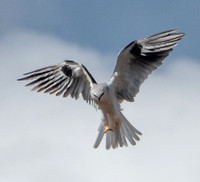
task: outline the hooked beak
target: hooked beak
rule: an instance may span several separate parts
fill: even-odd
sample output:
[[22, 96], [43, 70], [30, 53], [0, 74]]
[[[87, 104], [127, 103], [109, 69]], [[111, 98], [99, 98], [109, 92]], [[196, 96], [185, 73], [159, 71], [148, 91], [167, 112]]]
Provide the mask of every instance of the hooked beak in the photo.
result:
[[99, 100], [99, 102], [101, 98], [104, 94], [104, 92], [100, 95]]

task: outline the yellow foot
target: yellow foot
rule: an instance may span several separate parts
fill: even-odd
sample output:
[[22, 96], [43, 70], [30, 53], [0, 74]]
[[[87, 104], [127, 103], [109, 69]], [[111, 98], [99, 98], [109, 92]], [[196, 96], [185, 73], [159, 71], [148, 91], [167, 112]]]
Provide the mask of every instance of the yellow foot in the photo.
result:
[[107, 131], [113, 131], [110, 127], [109, 129], [109, 125], [108, 127], [106, 124], [104, 133], [107, 133]]
[[119, 122], [115, 122], [114, 127], [117, 128], [119, 127]]

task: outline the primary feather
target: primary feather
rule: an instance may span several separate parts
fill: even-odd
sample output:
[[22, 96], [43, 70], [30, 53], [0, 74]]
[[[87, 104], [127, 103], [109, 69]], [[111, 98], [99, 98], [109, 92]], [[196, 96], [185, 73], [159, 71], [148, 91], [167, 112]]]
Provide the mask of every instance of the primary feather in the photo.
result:
[[25, 73], [26, 77], [19, 79], [18, 80], [18, 81], [27, 80], [34, 80], [26, 85], [27, 86], [31, 86], [35, 85], [35, 87], [31, 90], [39, 92], [43, 91], [45, 93], [55, 94], [56, 96], [63, 95], [63, 97], [67, 97], [69, 94], [73, 98], [78, 99], [79, 95], [82, 94], [84, 100], [85, 100], [91, 104], [92, 100], [90, 94], [89, 94], [93, 83], [94, 85], [96, 82], [93, 77], [89, 73], [88, 75], [88, 70], [82, 65], [73, 61], [66, 60], [66, 61], [57, 65], [46, 67], [27, 73]]

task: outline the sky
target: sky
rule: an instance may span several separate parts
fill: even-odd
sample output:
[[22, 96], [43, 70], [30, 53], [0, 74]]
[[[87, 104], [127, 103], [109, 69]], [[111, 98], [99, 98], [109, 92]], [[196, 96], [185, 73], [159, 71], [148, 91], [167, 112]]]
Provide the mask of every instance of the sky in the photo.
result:
[[[200, 53], [198, 45], [200, 41], [199, 33], [200, 27], [200, 2], [196, 0], [169, 1], [145, 0], [109, 1], [111, 0], [93, 1], [87, 0], [83, 1], [67, 0], [50, 1], [42, 0], [29, 1], [21, 0], [1, 0], [0, 5], [0, 59], [1, 65], [0, 70], [1, 88], [0, 101], [0, 181], [7, 182], [52, 182], [77, 181], [90, 182], [111, 181], [144, 182], [148, 181], [157, 182], [178, 182], [199, 181], [200, 125]], [[130, 42], [158, 32], [176, 28], [186, 34], [160, 68], [155, 71], [141, 87], [134, 103], [122, 103], [123, 113], [134, 126], [143, 133], [140, 140], [136, 146], [106, 150], [104, 140], [98, 149], [93, 148], [101, 118], [101, 113], [85, 103], [82, 99], [76, 101], [70, 98], [51, 96], [47, 94], [31, 92], [30, 88], [24, 87], [25, 83], [16, 81], [24, 73], [39, 68], [59, 63], [66, 59], [70, 59], [83, 63], [99, 83], [109, 80], [115, 65], [118, 52]]]

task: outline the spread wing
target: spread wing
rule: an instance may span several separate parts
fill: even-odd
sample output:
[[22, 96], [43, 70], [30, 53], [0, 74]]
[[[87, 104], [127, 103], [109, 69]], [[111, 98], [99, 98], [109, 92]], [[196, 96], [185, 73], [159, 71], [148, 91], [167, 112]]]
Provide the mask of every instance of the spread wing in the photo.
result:
[[160, 65], [161, 65], [164, 58], [171, 52], [173, 47], [177, 45], [177, 43], [184, 35], [184, 33], [176, 33], [175, 34], [176, 30], [171, 30], [163, 32], [132, 42], [128, 45], [119, 53], [117, 63], [112, 77], [111, 78], [111, 83], [113, 84], [117, 98], [121, 101], [125, 100], [130, 101], [134, 101], [134, 97], [139, 91], [139, 87], [152, 71], [156, 69]]
[[56, 96], [63, 95], [63, 97], [67, 97], [69, 94], [73, 98], [78, 99], [80, 94], [82, 94], [84, 100], [85, 100], [90, 103], [93, 102], [90, 93], [92, 85], [97, 83], [88, 71], [84, 66], [84, 65], [71, 61], [67, 60], [63, 62], [64, 63], [43, 68], [27, 73], [25, 73], [26, 77], [19, 79], [18, 80], [18, 81], [27, 80], [34, 80], [26, 85], [27, 86], [34, 86], [32, 90], [34, 90], [38, 92], [42, 92], [46, 93], [55, 94]]

